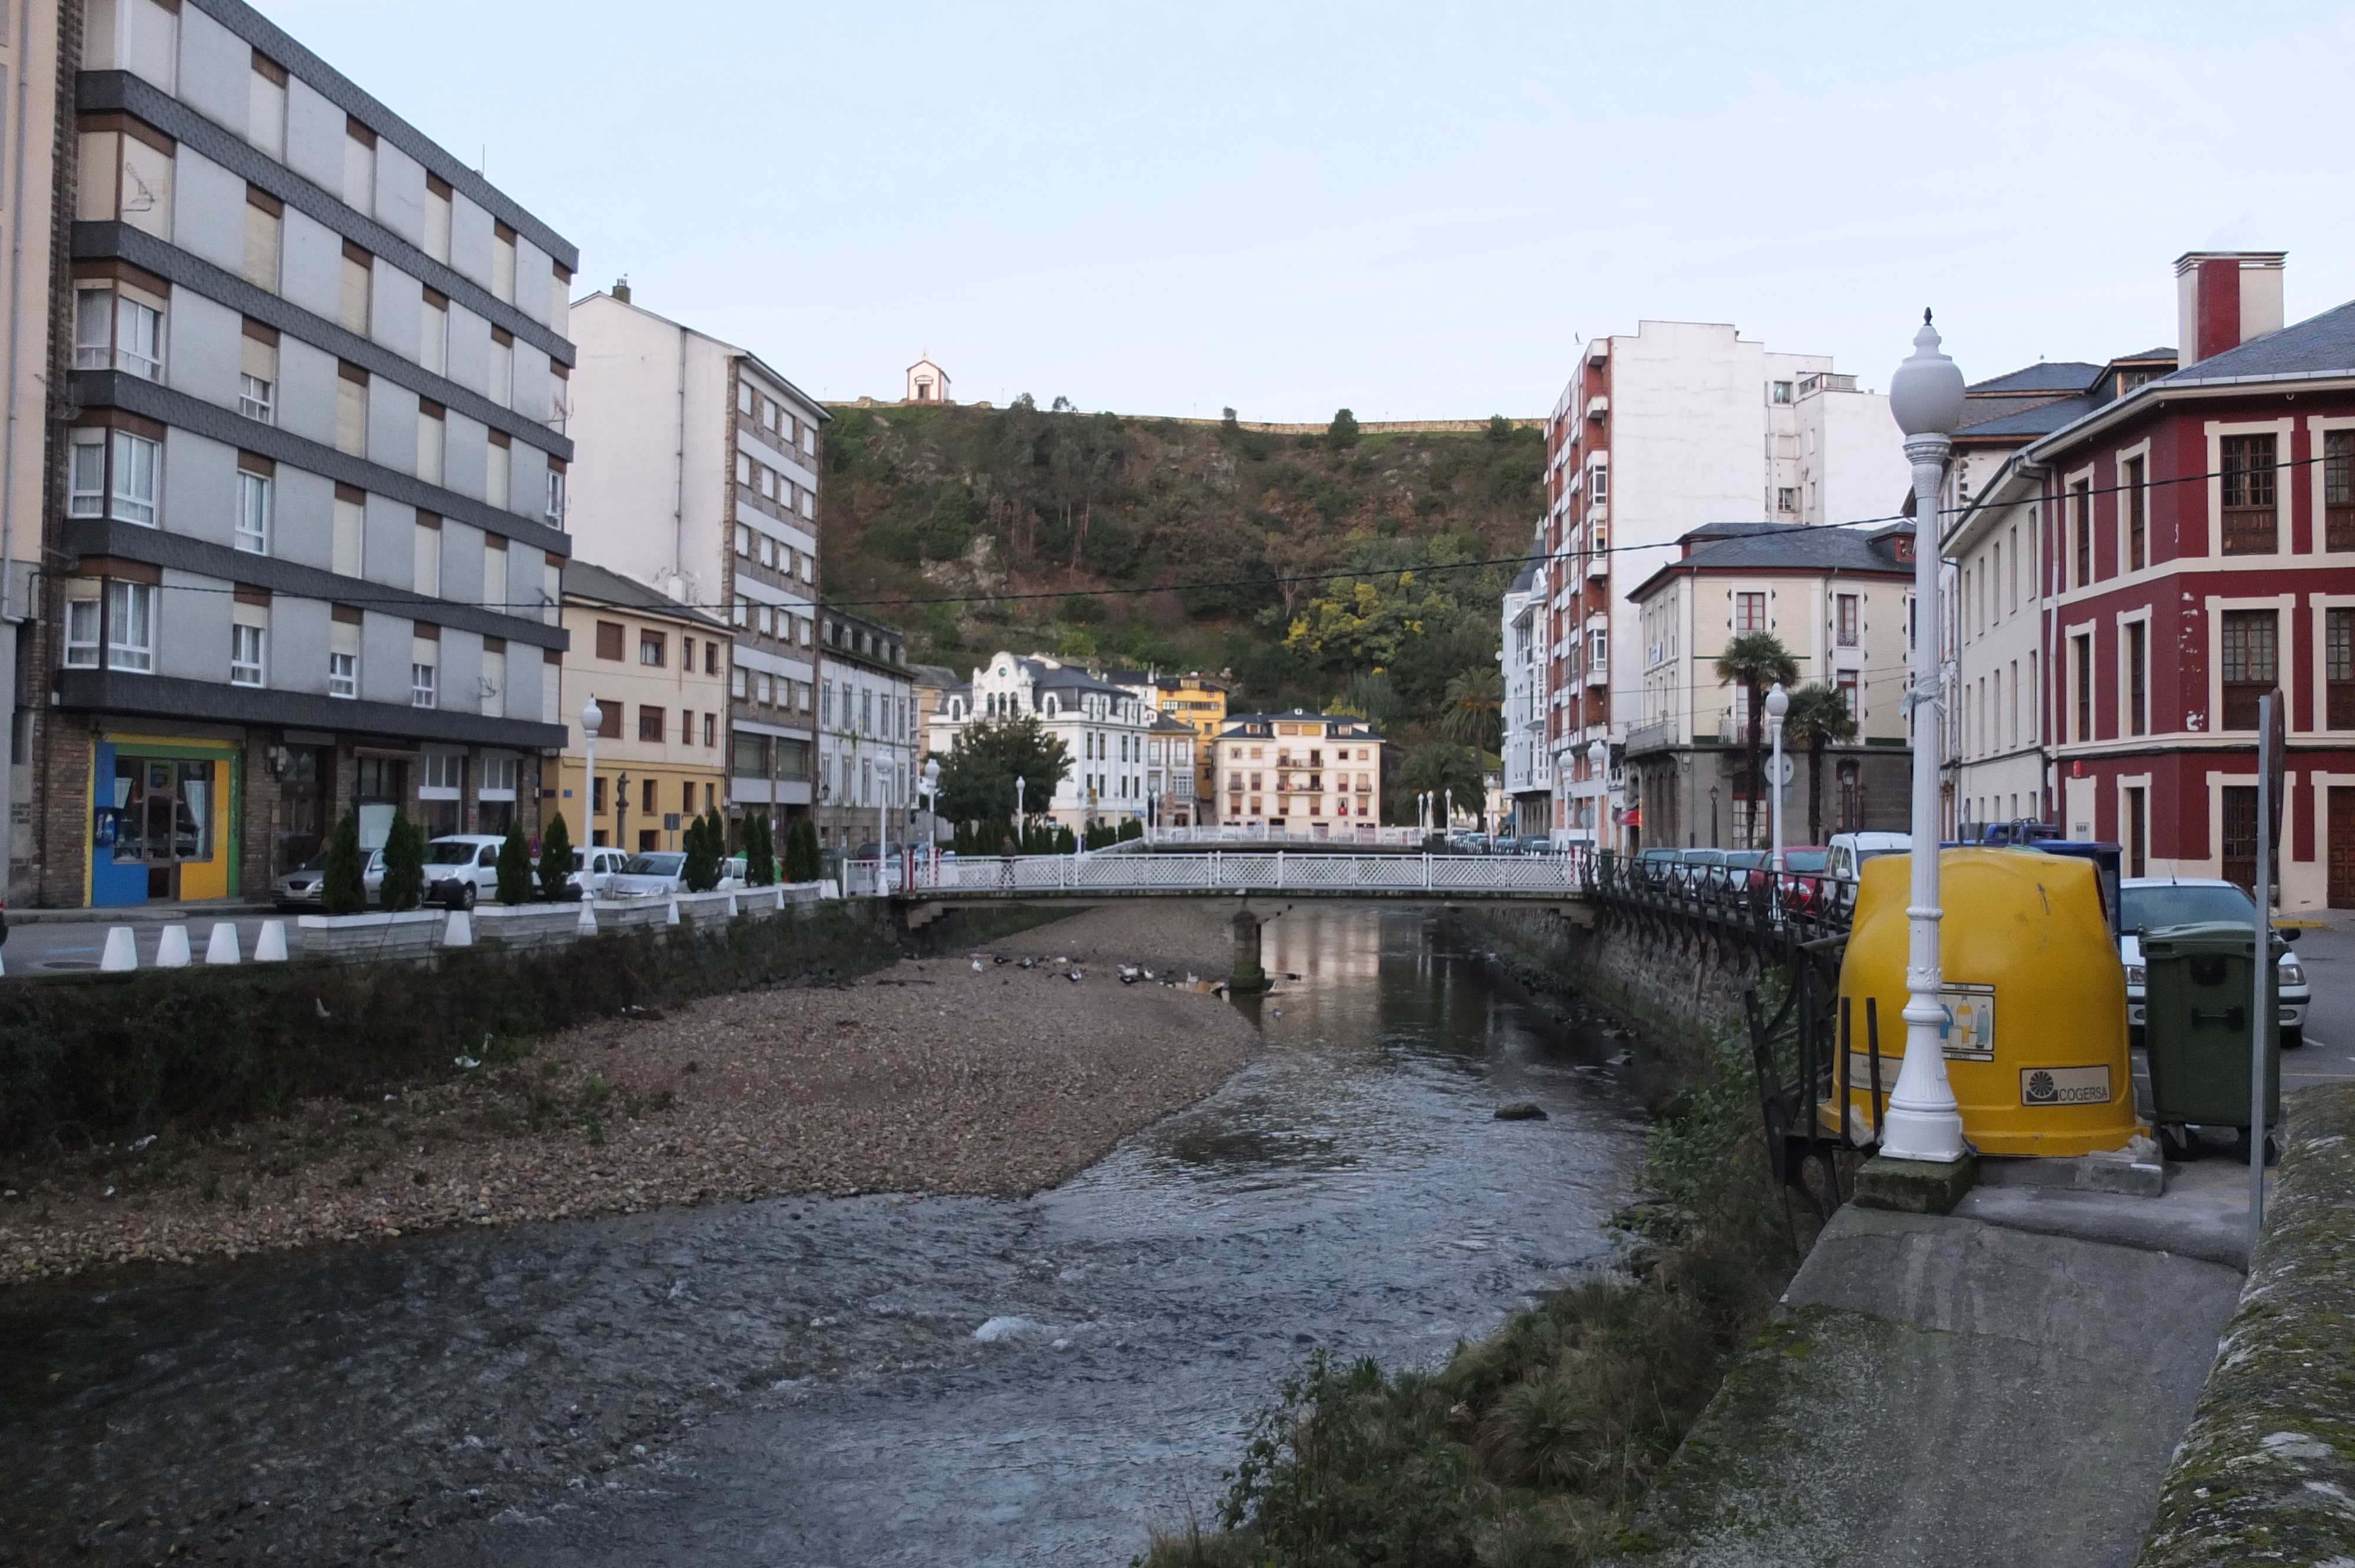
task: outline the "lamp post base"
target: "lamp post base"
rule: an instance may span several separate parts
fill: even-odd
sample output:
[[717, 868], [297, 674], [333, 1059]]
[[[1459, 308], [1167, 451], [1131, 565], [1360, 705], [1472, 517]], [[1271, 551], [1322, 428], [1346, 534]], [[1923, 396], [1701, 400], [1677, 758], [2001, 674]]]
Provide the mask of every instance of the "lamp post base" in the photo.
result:
[[1950, 1162], [1930, 1162], [1883, 1155], [1864, 1162], [1857, 1171], [1853, 1200], [1857, 1207], [1913, 1213], [1948, 1214], [1975, 1182], [1975, 1161], [1967, 1157]]
[[1893, 1094], [1884, 1119], [1881, 1153], [1889, 1159], [1950, 1165], [1968, 1159], [1961, 1116], [1955, 1109], [1929, 1110], [1901, 1107]]

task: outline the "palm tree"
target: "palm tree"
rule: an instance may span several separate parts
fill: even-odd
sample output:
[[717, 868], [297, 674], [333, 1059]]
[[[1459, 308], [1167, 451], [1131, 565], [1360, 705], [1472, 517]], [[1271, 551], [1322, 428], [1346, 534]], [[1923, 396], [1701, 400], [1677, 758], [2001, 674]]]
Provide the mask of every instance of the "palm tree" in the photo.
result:
[[1809, 843], [1822, 844], [1821, 784], [1826, 747], [1853, 738], [1857, 725], [1840, 691], [1817, 682], [1792, 693], [1785, 722], [1786, 743], [1805, 746], [1810, 758]]
[[1798, 671], [1796, 659], [1772, 632], [1752, 631], [1735, 637], [1715, 662], [1717, 678], [1742, 686], [1747, 694], [1747, 732], [1745, 737], [1748, 797], [1751, 802], [1751, 838], [1754, 848], [1762, 816], [1758, 804], [1766, 798], [1760, 785], [1762, 771], [1760, 760], [1764, 693], [1776, 683], [1788, 686], [1796, 682]]
[[1451, 678], [1446, 686], [1438, 728], [1450, 739], [1485, 752], [1497, 749], [1501, 739], [1499, 726], [1504, 693], [1502, 673], [1492, 665], [1476, 665]]

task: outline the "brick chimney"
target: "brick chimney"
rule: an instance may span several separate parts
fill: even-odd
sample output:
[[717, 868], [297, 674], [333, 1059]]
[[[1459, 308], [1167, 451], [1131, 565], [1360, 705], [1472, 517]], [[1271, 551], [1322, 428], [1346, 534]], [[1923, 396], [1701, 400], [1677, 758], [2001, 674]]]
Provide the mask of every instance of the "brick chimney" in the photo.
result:
[[2282, 282], [2286, 252], [2196, 251], [2184, 254], [2175, 262], [2179, 296], [2179, 362], [2186, 366], [2284, 326]]

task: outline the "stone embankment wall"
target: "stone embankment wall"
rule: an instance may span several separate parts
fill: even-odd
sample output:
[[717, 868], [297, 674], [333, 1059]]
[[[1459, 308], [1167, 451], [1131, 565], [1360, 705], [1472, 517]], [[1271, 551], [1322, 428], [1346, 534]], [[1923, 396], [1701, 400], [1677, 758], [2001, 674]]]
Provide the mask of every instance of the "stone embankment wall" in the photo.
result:
[[1534, 992], [1582, 998], [1669, 1038], [1697, 1040], [1704, 1033], [1741, 1017], [1742, 991], [1758, 983], [1759, 965], [1745, 947], [1680, 922], [1657, 924], [1614, 918], [1586, 906], [1465, 905], [1450, 908], [1465, 931], [1487, 940], [1518, 983]]
[[2289, 1135], [2264, 1235], [2191, 1423], [2169, 1466], [2138, 1568], [2265, 1562], [2314, 1564], [2355, 1563], [2355, 1243], [2347, 1220], [2355, 1204], [2355, 1084], [2307, 1089], [2288, 1100]]

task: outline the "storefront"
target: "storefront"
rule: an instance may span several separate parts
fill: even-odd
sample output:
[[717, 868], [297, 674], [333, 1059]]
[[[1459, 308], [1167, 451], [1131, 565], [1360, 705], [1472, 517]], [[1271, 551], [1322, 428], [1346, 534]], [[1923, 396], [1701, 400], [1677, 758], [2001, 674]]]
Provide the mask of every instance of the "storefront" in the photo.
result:
[[91, 853], [87, 903], [101, 906], [225, 898], [240, 894], [242, 750], [233, 744], [102, 732], [94, 744], [90, 807]]

